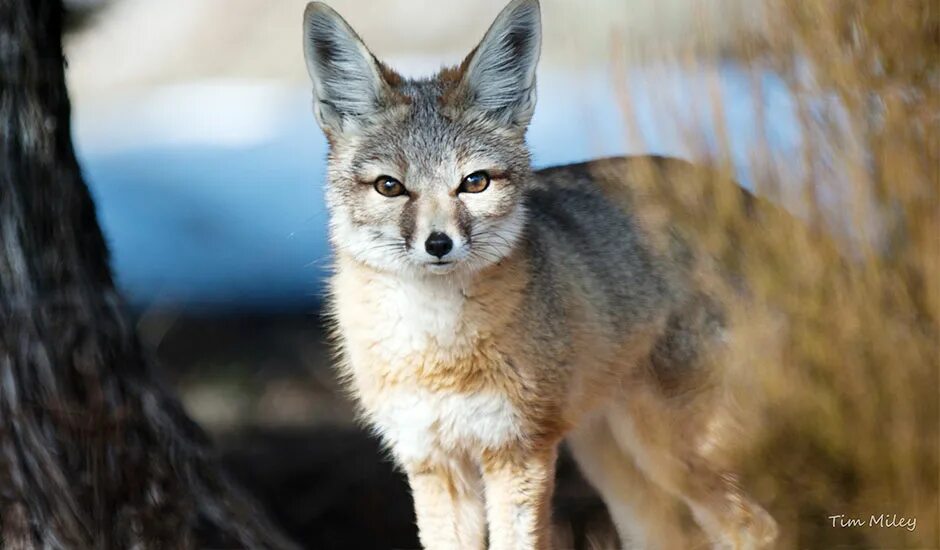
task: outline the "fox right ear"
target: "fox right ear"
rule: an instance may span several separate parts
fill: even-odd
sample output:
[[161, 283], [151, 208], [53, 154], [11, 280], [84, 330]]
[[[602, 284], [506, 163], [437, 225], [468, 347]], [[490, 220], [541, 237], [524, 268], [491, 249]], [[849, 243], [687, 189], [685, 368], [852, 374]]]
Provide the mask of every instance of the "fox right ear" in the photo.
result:
[[383, 68], [354, 31], [339, 14], [322, 2], [312, 2], [307, 5], [304, 16], [304, 50], [307, 69], [313, 85], [314, 110], [318, 123], [327, 134], [337, 134], [353, 131], [363, 123], [366, 118], [382, 110], [389, 95], [389, 87], [383, 75]]

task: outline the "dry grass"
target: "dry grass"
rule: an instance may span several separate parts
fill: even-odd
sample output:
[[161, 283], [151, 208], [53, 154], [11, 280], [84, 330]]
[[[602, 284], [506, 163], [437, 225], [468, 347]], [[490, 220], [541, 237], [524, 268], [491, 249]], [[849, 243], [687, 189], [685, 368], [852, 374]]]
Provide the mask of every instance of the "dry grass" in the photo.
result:
[[[937, 134], [940, 123], [940, 5], [934, 0], [806, 0], [771, 4], [765, 34], [743, 41], [737, 55], [757, 75], [769, 70], [782, 76], [796, 102], [802, 141], [801, 158], [778, 158], [763, 134], [752, 143], [752, 179], [757, 193], [799, 214], [795, 219], [766, 204], [752, 215], [744, 215], [736, 193], [718, 180], [676, 189], [656, 189], [657, 199], [702, 239], [700, 244], [748, 289], [723, 287], [733, 305], [734, 337], [724, 364], [728, 388], [747, 434], [736, 449], [745, 484], [781, 523], [780, 548], [938, 548], [938, 538], [938, 416], [940, 345], [940, 145]], [[688, 128], [689, 147], [730, 173], [727, 146], [705, 150], [696, 128]], [[720, 120], [726, 103], [716, 84], [694, 108], [713, 120]], [[869, 517], [884, 515], [918, 519], [914, 530], [868, 526]], [[664, 61], [701, 68], [717, 60], [698, 52]], [[864, 528], [833, 528], [830, 515], [865, 519]], [[760, 78], [754, 78], [755, 93], [760, 94]], [[718, 143], [728, 144], [719, 127]]]

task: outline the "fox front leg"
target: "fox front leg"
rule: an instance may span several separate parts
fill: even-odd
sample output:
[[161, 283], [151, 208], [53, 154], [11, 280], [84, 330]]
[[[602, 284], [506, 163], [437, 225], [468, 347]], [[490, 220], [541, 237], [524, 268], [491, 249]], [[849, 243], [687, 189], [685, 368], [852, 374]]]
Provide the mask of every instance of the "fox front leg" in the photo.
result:
[[413, 496], [421, 545], [428, 550], [454, 550], [458, 549], [481, 550], [485, 548], [486, 532], [482, 489], [477, 468], [466, 459], [406, 464], [405, 468]]
[[550, 509], [554, 480], [557, 445], [537, 450], [514, 450], [486, 454], [482, 465], [491, 550], [542, 550], [550, 547]]

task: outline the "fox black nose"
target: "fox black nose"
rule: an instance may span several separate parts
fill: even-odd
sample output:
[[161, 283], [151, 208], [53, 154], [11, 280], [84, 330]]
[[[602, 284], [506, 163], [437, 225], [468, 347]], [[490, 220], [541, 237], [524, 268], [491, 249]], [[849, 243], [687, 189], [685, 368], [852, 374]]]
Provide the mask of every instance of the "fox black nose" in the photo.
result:
[[428, 253], [439, 258], [441, 258], [451, 251], [453, 247], [453, 242], [449, 236], [441, 232], [432, 232], [428, 237], [425, 243], [425, 248]]

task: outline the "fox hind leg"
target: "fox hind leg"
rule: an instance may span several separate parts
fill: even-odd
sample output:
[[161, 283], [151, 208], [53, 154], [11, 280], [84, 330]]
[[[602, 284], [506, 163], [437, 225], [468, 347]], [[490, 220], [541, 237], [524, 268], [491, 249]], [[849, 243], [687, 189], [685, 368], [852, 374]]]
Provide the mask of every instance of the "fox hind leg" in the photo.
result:
[[659, 393], [656, 388], [643, 388], [632, 393], [626, 402], [613, 404], [608, 412], [608, 423], [612, 434], [622, 450], [632, 456], [640, 470], [663, 489], [687, 504], [699, 526], [703, 529], [715, 548], [758, 549], [771, 547], [777, 535], [776, 523], [762, 507], [750, 499], [737, 485], [733, 477], [713, 460], [702, 445], [702, 437], [706, 432], [708, 417], [707, 410], [680, 404]]
[[668, 550], [700, 547], [700, 542], [696, 541], [695, 534], [684, 528], [678, 500], [651, 481], [636, 465], [632, 457], [624, 452], [617, 443], [605, 416], [598, 415], [583, 423], [567, 436], [568, 446], [586, 479], [598, 490], [616, 527], [623, 548], [634, 550]]

